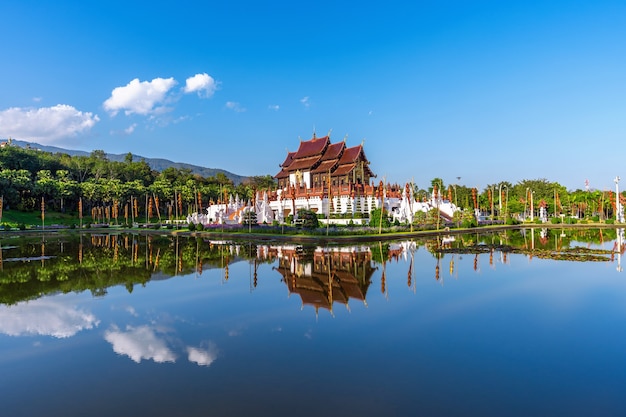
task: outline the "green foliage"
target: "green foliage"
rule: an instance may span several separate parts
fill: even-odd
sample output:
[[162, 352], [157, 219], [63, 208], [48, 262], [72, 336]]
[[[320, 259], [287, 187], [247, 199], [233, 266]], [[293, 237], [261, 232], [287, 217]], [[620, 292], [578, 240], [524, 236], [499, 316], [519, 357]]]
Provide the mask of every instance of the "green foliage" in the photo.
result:
[[372, 260], [377, 263], [381, 264], [387, 261], [388, 257], [387, 255], [389, 251], [389, 245], [379, 242], [379, 244], [370, 246], [370, 248], [372, 255]]
[[195, 231], [196, 229], [196, 224], [192, 222], [191, 221], [188, 225], [188, 230], [191, 231]]
[[466, 218], [462, 221], [461, 226], [463, 228], [474, 228], [478, 226], [478, 224], [475, 218], [469, 219]]
[[199, 231], [203, 231], [204, 229], [204, 225], [202, 223], [198, 223], [196, 226], [196, 230]]
[[[383, 209], [375, 209], [370, 213], [370, 219], [369, 226], [375, 228], [380, 227], [387, 228], [391, 226], [391, 221], [390, 221], [388, 212]], [[381, 210], [382, 210], [382, 217], [381, 214]], [[381, 221], [381, 216], [382, 218], [382, 224]]]
[[308, 229], [315, 229], [319, 227], [319, 223], [318, 218], [316, 213], [310, 210], [300, 209], [298, 212], [298, 218], [303, 228]]
[[256, 226], [257, 224], [257, 216], [255, 211], [253, 210], [245, 210], [242, 215], [242, 225], [249, 226]]

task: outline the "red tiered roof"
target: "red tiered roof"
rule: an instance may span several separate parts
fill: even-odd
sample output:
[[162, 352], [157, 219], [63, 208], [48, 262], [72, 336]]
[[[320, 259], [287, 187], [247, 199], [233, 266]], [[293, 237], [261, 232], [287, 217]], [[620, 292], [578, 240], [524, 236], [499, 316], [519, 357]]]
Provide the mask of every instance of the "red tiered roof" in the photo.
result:
[[293, 160], [293, 158], [296, 152], [288, 152], [287, 156], [285, 160], [282, 164], [280, 164], [281, 167], [286, 168], [290, 165]]
[[319, 166], [312, 171], [312, 173], [325, 173], [329, 171], [330, 170], [332, 171], [336, 165], [338, 161], [335, 159], [332, 160], [322, 161]]
[[335, 176], [345, 175], [349, 173], [355, 168], [356, 164], [357, 163], [351, 163], [353, 164], [348, 164], [340, 165], [336, 170], [332, 172], [332, 175]]
[[287, 167], [289, 171], [310, 169], [313, 166], [320, 160], [320, 156], [313, 156], [311, 157], [296, 159]]
[[321, 138], [317, 138], [314, 136], [311, 140], [307, 141], [302, 141], [298, 150], [292, 158], [297, 159], [305, 158], [313, 156], [321, 156], [330, 142], [329, 135]]
[[331, 159], [336, 159], [338, 160], [341, 156], [345, 148], [345, 142], [342, 141], [334, 144], [330, 144], [321, 159], [322, 161], [333, 160]]
[[330, 143], [330, 136], [326, 136], [318, 138], [314, 135], [312, 139], [300, 142], [300, 146], [296, 152], [288, 152], [285, 161], [280, 165], [282, 169], [279, 173], [275, 175], [275, 179], [282, 179], [287, 178], [289, 174], [298, 170], [305, 171], [309, 170], [313, 173], [322, 173], [330, 171], [332, 176], [346, 175], [352, 171], [361, 159], [366, 162], [366, 169], [370, 176], [375, 177], [369, 168], [367, 160], [363, 151], [363, 145], [347, 148], [344, 141], [333, 144]]
[[339, 165], [342, 165], [350, 163], [354, 163], [357, 161], [360, 154], [362, 150], [362, 146], [361, 145], [345, 149], [339, 162]]

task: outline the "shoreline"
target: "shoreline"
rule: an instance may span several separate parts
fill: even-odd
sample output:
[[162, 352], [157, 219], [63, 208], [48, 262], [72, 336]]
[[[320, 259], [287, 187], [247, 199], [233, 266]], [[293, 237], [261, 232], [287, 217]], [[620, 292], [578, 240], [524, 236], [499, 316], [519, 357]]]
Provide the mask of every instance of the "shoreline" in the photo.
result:
[[401, 232], [391, 232], [379, 234], [356, 234], [324, 235], [300, 233], [294, 234], [261, 233], [238, 231], [225, 232], [213, 230], [193, 231], [162, 228], [157, 229], [145, 228], [133, 229], [117, 227], [108, 227], [84, 229], [56, 228], [52, 227], [39, 229], [0, 231], [0, 237], [32, 236], [39, 234], [74, 234], [105, 233], [109, 234], [126, 233], [145, 235], [165, 235], [202, 238], [213, 237], [220, 239], [247, 240], [300, 242], [309, 243], [320, 242], [324, 243], [357, 242], [373, 242], [443, 236], [488, 233], [520, 229], [613, 229], [626, 228], [626, 224], [587, 223], [583, 224], [536, 224], [501, 225], [493, 225], [470, 228], [441, 229], [435, 230], [420, 230]]

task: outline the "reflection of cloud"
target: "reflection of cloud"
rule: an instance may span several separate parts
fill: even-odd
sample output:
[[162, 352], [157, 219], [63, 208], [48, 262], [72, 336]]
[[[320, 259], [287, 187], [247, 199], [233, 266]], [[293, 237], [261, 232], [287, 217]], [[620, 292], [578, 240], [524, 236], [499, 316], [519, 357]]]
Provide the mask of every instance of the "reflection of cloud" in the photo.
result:
[[218, 352], [216, 346], [212, 343], [210, 343], [208, 349], [203, 349], [192, 347], [187, 347], [188, 356], [188, 360], [201, 366], [210, 366], [212, 362], [216, 361]]
[[143, 359], [147, 360], [151, 359], [158, 363], [167, 362], [175, 362], [176, 356], [170, 349], [164, 341], [158, 337], [153, 329], [148, 326], [142, 326], [135, 328], [127, 325], [127, 331], [121, 331], [116, 328], [105, 332], [105, 340], [112, 344], [114, 351], [121, 355], [127, 355], [134, 361], [138, 363]]
[[50, 300], [41, 299], [8, 307], [4, 306], [0, 307], [0, 332], [11, 336], [44, 335], [60, 338], [70, 337], [82, 330], [95, 328], [99, 323], [95, 316], [71, 306], [64, 305]]

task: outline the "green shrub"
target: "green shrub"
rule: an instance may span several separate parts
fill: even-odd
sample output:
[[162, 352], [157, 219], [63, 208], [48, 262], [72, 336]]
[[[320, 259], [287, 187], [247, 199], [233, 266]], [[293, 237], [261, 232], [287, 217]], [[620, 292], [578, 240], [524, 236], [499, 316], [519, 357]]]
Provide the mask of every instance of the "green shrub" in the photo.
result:
[[24, 223], [20, 223], [18, 226], [19, 230], [26, 230], [26, 225]]
[[613, 224], [615, 223], [615, 219], [611, 218], [612, 219], [608, 219], [604, 222], [607, 224]]
[[553, 224], [558, 224], [560, 223], [560, 219], [556, 217], [552, 217], [551, 219], [550, 217], [550, 223]]
[[308, 229], [314, 229], [319, 227], [319, 223], [318, 218], [316, 213], [310, 210], [302, 209], [298, 211], [298, 218], [301, 222], [302, 227]]
[[190, 231], [195, 231], [196, 229], [196, 225], [192, 222], [191, 221], [188, 225], [189, 232]]
[[196, 230], [199, 231], [203, 231], [204, 229], [204, 225], [202, 223], [198, 223], [196, 226]]
[[463, 228], [472, 228], [477, 227], [477, 223], [476, 219], [468, 220], [470, 219], [466, 219], [462, 221], [461, 226]]

